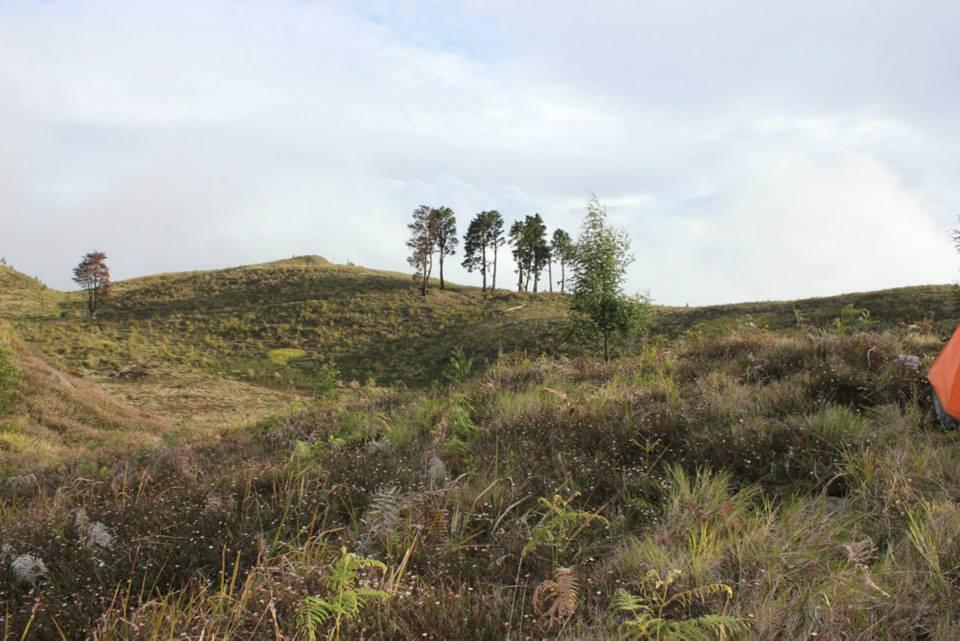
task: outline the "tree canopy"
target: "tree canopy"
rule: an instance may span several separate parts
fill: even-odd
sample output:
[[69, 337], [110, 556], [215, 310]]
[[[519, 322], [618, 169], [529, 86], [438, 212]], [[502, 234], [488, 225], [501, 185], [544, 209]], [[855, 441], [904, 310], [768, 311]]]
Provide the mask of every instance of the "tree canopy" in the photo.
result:
[[439, 261], [440, 288], [445, 289], [444, 270], [444, 257], [456, 254], [456, 247], [460, 241], [457, 236], [456, 219], [453, 210], [448, 207], [441, 207], [432, 210], [432, 215], [435, 219], [436, 249]]
[[422, 205], [413, 211], [413, 221], [407, 225], [411, 235], [406, 243], [410, 251], [407, 261], [416, 270], [415, 277], [420, 283], [421, 294], [426, 295], [427, 285], [433, 269], [434, 255], [438, 255], [441, 289], [445, 288], [444, 273], [444, 257], [455, 254], [458, 241], [455, 215], [450, 207], [432, 207]]
[[561, 293], [565, 293], [565, 284], [566, 280], [565, 271], [566, 265], [573, 259], [575, 247], [571, 237], [565, 230], [559, 228], [554, 231], [551, 240], [551, 244], [552, 258], [560, 263], [561, 270], [560, 289]]
[[461, 264], [469, 272], [477, 271], [481, 273], [483, 290], [487, 290], [487, 277], [492, 265], [494, 277], [491, 289], [495, 287], [495, 277], [498, 247], [503, 244], [503, 219], [499, 212], [495, 210], [479, 212], [471, 221], [464, 237], [464, 259]]
[[528, 215], [521, 221], [515, 221], [510, 230], [510, 241], [513, 247], [512, 251], [518, 275], [518, 292], [530, 291], [530, 284], [532, 279], [534, 292], [538, 291], [538, 283], [543, 270], [549, 264], [551, 253], [550, 246], [547, 241], [546, 226], [540, 214]]
[[106, 262], [107, 257], [105, 253], [100, 251], [95, 251], [86, 254], [78, 265], [73, 270], [73, 280], [83, 289], [87, 292], [87, 309], [90, 316], [95, 317], [97, 311], [108, 294], [110, 287], [110, 272]]

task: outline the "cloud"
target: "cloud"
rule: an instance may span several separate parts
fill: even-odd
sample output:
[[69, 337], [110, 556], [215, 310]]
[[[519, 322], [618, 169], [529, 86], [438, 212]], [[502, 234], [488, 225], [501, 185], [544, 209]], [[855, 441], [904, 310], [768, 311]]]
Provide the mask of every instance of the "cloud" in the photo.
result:
[[[960, 144], [951, 108], [960, 96], [952, 79], [957, 51], [951, 28], [960, 12], [952, 3], [930, 3], [924, 12], [894, 1], [844, 3], [747, 1], [735, 7], [697, 3], [462, 2], [330, 3], [83, 0], [75, 3], [6, 3], [0, 10], [0, 255], [57, 287], [69, 287], [69, 270], [82, 253], [96, 247], [108, 251], [117, 277], [245, 263], [310, 252], [386, 269], [405, 270], [405, 226], [411, 210], [422, 203], [454, 206], [464, 230], [472, 213], [496, 207], [509, 219], [540, 211], [550, 225], [576, 232], [586, 200], [595, 191], [609, 206], [611, 220], [631, 232], [638, 257], [629, 285], [667, 303], [696, 303], [818, 294], [952, 279], [956, 267], [947, 234], [960, 193]], [[454, 265], [451, 279], [474, 283], [475, 278]]]
[[872, 157], [850, 153], [828, 158], [786, 152], [764, 156], [764, 165], [747, 181], [716, 203], [710, 211], [652, 220], [651, 235], [660, 237], [663, 242], [645, 242], [638, 247], [640, 270], [656, 285], [654, 292], [684, 291], [698, 302], [723, 302], [804, 297], [937, 281], [955, 269], [956, 258], [946, 242], [947, 235], [930, 220], [923, 198], [906, 187], [889, 169]]

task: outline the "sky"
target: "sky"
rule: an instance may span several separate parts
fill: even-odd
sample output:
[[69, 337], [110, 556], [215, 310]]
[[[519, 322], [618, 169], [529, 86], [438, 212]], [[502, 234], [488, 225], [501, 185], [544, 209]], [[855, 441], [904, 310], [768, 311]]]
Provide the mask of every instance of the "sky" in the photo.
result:
[[[960, 209], [960, 2], [892, 0], [593, 1], [539, 0], [314, 2], [306, 0], [0, 0], [0, 253], [11, 265], [60, 289], [71, 288], [70, 270], [88, 250], [106, 251], [115, 280], [159, 272], [226, 267], [308, 254], [384, 269], [407, 271], [405, 242], [411, 211], [421, 204], [453, 207], [462, 233], [475, 212], [497, 208], [508, 222], [536, 212], [576, 236], [588, 199], [595, 193], [607, 207], [610, 221], [630, 233], [634, 257], [627, 288], [673, 305], [797, 298], [916, 284], [955, 282], [960, 262], [949, 235]], [[447, 264], [449, 280], [479, 285], [479, 277], [459, 268], [460, 254]]]

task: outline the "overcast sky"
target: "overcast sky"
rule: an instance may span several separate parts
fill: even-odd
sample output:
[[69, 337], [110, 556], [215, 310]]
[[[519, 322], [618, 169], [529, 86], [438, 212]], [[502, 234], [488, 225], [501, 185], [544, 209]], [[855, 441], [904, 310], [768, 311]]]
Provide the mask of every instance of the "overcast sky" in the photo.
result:
[[[452, 206], [462, 232], [475, 211], [497, 208], [508, 221], [539, 211], [549, 226], [576, 232], [587, 200], [594, 191], [634, 240], [630, 287], [669, 305], [789, 298], [955, 280], [960, 262], [948, 236], [960, 210], [960, 6], [955, 0], [640, 1], [312, 2], [304, 0], [1, 1], [0, 6], [0, 254], [16, 267], [62, 289], [70, 286], [70, 269], [87, 250], [107, 251], [115, 278], [259, 262], [308, 253], [384, 269], [407, 270], [404, 244], [409, 213], [420, 204]], [[457, 266], [450, 279], [479, 282]]]

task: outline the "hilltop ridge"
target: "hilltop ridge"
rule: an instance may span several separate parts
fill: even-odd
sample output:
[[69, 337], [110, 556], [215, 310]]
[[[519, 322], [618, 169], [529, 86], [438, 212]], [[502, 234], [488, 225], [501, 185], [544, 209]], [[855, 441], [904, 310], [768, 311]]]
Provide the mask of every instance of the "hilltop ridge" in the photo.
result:
[[[316, 386], [318, 367], [334, 363], [344, 381], [421, 384], [437, 380], [454, 350], [461, 348], [481, 366], [503, 352], [524, 351], [531, 355], [578, 351], [558, 335], [568, 312], [560, 294], [521, 294], [502, 289], [484, 294], [479, 288], [448, 283], [444, 291], [433, 284], [427, 296], [420, 296], [408, 274], [333, 263], [320, 256], [297, 256], [276, 261], [212, 270], [159, 274], [116, 281], [95, 326], [86, 324], [80, 293], [58, 292], [10, 268], [0, 266], [0, 316], [16, 320], [23, 338], [71, 369], [102, 376], [135, 362], [145, 361], [260, 385], [309, 391]], [[953, 327], [960, 315], [955, 285], [925, 285], [798, 300], [687, 307], [656, 306], [652, 335], [674, 337], [690, 331], [720, 334], [744, 322], [772, 329], [830, 326], [845, 304], [868, 310], [877, 328], [921, 322], [944, 333]], [[269, 357], [273, 350], [292, 350], [299, 355], [280, 366]]]

